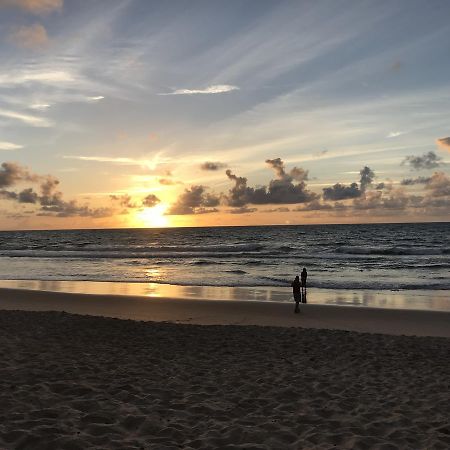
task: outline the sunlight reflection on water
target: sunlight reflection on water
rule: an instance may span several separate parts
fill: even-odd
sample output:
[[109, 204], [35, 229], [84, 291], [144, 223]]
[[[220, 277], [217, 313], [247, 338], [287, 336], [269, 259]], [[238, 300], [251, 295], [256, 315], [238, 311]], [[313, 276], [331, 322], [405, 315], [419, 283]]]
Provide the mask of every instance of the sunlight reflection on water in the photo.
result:
[[[152, 283], [101, 282], [81, 281], [27, 280], [0, 280], [0, 288], [9, 288], [87, 294], [112, 295], [144, 296], [150, 298], [204, 299], [211, 300], [231, 300], [286, 302], [292, 302], [292, 297], [291, 289], [283, 287], [228, 287], [204, 286], [188, 286]], [[450, 300], [448, 291], [440, 290], [429, 291], [423, 290], [384, 291], [313, 289], [308, 290], [308, 303], [381, 308], [450, 311]]]

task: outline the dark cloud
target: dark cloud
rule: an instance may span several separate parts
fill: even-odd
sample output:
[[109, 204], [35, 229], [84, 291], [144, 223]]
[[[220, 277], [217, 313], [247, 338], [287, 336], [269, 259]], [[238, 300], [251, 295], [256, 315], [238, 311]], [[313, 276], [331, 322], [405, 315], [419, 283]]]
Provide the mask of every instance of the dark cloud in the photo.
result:
[[38, 193], [34, 192], [32, 188], [27, 188], [23, 190], [18, 194], [18, 202], [21, 203], [28, 203], [33, 204], [37, 203], [37, 202], [39, 198]]
[[227, 167], [228, 166], [224, 163], [218, 162], [211, 162], [207, 161], [207, 162], [202, 163], [200, 167], [202, 170], [209, 171], [216, 171], [223, 168]]
[[[367, 166], [364, 166], [364, 168], [360, 170], [360, 182], [359, 186], [354, 182], [349, 185], [348, 186], [340, 183], [337, 183], [331, 187], [323, 188], [323, 199], [333, 201], [350, 199], [359, 198], [366, 191], [367, 187], [371, 185], [372, 182], [375, 177], [375, 173]], [[384, 185], [378, 189], [381, 189], [385, 187]]]
[[63, 198], [63, 194], [56, 190], [59, 184], [59, 180], [49, 175], [45, 176], [38, 175], [31, 172], [26, 168], [16, 163], [5, 162], [1, 164], [0, 175], [0, 187], [8, 187], [23, 182], [40, 183], [39, 189], [40, 195], [31, 188], [26, 188], [19, 192], [20, 193], [4, 190], [0, 191], [0, 198], [13, 200], [19, 203], [39, 204], [41, 207], [38, 215], [53, 215], [58, 217], [81, 216], [102, 217], [112, 214], [112, 210], [107, 208], [91, 208], [86, 205], [81, 206], [75, 201], [66, 202]]
[[111, 200], [118, 202], [118, 203], [121, 207], [131, 209], [136, 208], [139, 206], [135, 203], [134, 203], [130, 195], [126, 194], [118, 195], [113, 194], [115, 195], [110, 195]]
[[426, 184], [430, 182], [431, 178], [429, 177], [418, 177], [413, 179], [411, 178], [403, 179], [400, 184], [404, 186], [408, 186], [420, 184]]
[[336, 204], [332, 205], [327, 203], [322, 203], [318, 200], [315, 200], [311, 202], [302, 206], [298, 207], [295, 211], [311, 211], [326, 210], [330, 210], [334, 209]]
[[377, 190], [382, 190], [387, 188], [387, 185], [383, 182], [379, 183], [375, 186], [376, 191]]
[[436, 140], [437, 145], [445, 150], [450, 151], [450, 137], [444, 137], [446, 138], [441, 138]]
[[408, 156], [402, 161], [401, 165], [409, 165], [413, 169], [418, 170], [427, 169], [431, 169], [436, 168], [442, 165], [442, 158], [437, 155], [433, 151], [429, 151], [431, 152], [426, 153], [421, 156]]
[[267, 209], [260, 212], [271, 213], [280, 213], [289, 212], [290, 210], [289, 208], [285, 207], [279, 207], [277, 208]]
[[225, 198], [228, 206], [237, 207], [241, 207], [251, 202], [252, 197], [254, 193], [254, 189], [247, 187], [247, 178], [243, 177], [239, 177], [234, 174], [228, 169], [226, 172], [227, 177], [236, 184], [230, 189], [228, 194]]
[[[250, 204], [289, 204], [304, 203], [313, 200], [318, 195], [308, 190], [307, 191], [305, 181], [308, 177], [308, 172], [301, 168], [294, 167], [288, 174], [285, 170], [284, 163], [280, 158], [270, 160], [269, 158], [266, 162], [275, 171], [276, 179], [271, 180], [268, 186], [264, 186], [256, 188], [247, 186], [247, 178], [237, 176], [227, 169], [226, 173], [227, 177], [234, 182], [234, 185], [224, 197], [227, 206], [240, 207]], [[298, 185], [293, 183], [294, 180], [299, 181]]]
[[11, 200], [15, 200], [16, 202], [18, 198], [18, 194], [16, 192], [12, 191], [4, 190], [5, 189], [1, 190], [0, 191], [0, 199]]
[[176, 202], [174, 203], [166, 214], [171, 215], [201, 214], [218, 211], [214, 207], [219, 205], [220, 200], [218, 196], [205, 192], [206, 188], [201, 185], [192, 185], [189, 189], [185, 189], [183, 193], [178, 198]]
[[450, 196], [450, 177], [443, 172], [436, 172], [430, 177], [430, 181], [425, 185], [425, 189], [429, 191], [428, 194], [434, 197]]
[[367, 166], [365, 166], [360, 172], [360, 188], [363, 193], [366, 189], [372, 182], [375, 177], [375, 173]]
[[11, 162], [5, 162], [1, 164], [0, 175], [0, 188], [9, 187], [14, 185], [20, 182], [28, 181], [29, 182], [36, 182], [39, 178], [39, 176], [30, 172], [27, 168], [17, 163]]
[[80, 205], [74, 200], [67, 202], [62, 200], [59, 205], [42, 206], [41, 211], [36, 215], [41, 216], [69, 217], [79, 216], [84, 217], [89, 217], [98, 218], [107, 217], [111, 216], [114, 212], [111, 208], [91, 208], [87, 205]]
[[347, 186], [340, 183], [337, 183], [331, 187], [323, 188], [323, 200], [344, 200], [348, 199], [357, 198], [361, 196], [361, 191], [357, 183], [351, 183], [351, 185]]
[[47, 176], [41, 184], [40, 187], [41, 195], [39, 199], [40, 204], [44, 206], [63, 206], [64, 204], [63, 196], [62, 192], [56, 190], [59, 184], [59, 180], [51, 176]]
[[293, 180], [298, 181], [308, 181], [308, 171], [301, 168], [294, 167], [288, 174], [285, 169], [284, 162], [279, 158], [274, 159], [267, 159], [265, 162], [274, 170], [276, 175], [278, 179], [283, 181], [292, 182]]
[[173, 180], [166, 178], [161, 178], [158, 180], [159, 184], [164, 185], [170, 185], [183, 184], [182, 182]]
[[201, 207], [195, 209], [195, 213], [196, 215], [201, 214], [206, 214], [218, 212], [220, 211], [216, 208], [207, 208]]
[[258, 208], [252, 208], [245, 206], [242, 207], [234, 208], [230, 210], [227, 210], [228, 213], [235, 214], [239, 214], [252, 213], [258, 210], [256, 209]]
[[159, 202], [160, 204], [160, 200], [156, 195], [152, 194], [148, 194], [142, 201], [142, 205], [150, 208], [156, 206]]

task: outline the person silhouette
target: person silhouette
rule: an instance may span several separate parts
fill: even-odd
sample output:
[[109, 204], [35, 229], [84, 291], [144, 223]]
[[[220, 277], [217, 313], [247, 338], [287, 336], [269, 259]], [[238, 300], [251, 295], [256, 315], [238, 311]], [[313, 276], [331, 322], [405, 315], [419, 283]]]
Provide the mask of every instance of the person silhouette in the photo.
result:
[[306, 287], [307, 275], [307, 271], [305, 267], [304, 267], [301, 273], [301, 287], [302, 287], [301, 291], [302, 303], [306, 303], [307, 302], [306, 295]]
[[296, 304], [294, 312], [299, 314], [299, 304], [301, 301], [301, 284], [299, 278], [299, 276], [296, 276], [294, 280], [291, 284], [293, 291], [294, 300]]

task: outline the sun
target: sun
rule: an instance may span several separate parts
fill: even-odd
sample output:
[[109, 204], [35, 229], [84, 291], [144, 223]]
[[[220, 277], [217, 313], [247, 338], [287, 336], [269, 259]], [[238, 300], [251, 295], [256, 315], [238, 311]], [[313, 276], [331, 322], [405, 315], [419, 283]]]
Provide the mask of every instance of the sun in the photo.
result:
[[134, 220], [138, 226], [152, 227], [156, 228], [169, 226], [169, 219], [164, 214], [168, 206], [164, 204], [160, 204], [151, 208], [146, 208], [136, 213]]

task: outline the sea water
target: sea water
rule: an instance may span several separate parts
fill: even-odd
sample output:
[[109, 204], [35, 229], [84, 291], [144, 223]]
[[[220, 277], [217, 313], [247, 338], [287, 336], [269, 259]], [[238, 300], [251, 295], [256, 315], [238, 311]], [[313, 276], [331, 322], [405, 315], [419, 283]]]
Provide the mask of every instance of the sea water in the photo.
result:
[[308, 284], [310, 288], [329, 289], [336, 291], [404, 291], [447, 291], [450, 287], [450, 223], [409, 224], [317, 225], [195, 228], [74, 230], [40, 231], [0, 231], [0, 280], [82, 281], [152, 283], [187, 286], [267, 287], [265, 288], [288, 287], [293, 279], [305, 266], [308, 271]]

